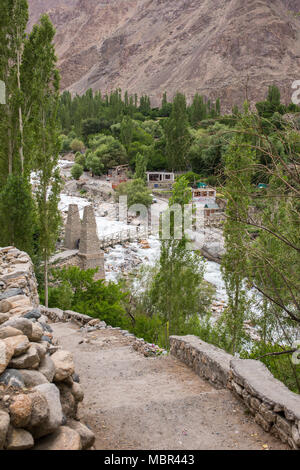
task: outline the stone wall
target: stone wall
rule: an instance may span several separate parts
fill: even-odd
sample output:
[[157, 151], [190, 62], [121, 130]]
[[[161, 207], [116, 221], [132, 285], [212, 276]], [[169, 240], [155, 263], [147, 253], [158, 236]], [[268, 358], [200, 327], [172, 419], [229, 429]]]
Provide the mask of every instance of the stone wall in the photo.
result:
[[87, 332], [99, 329], [111, 329], [120, 331], [132, 344], [133, 349], [141, 353], [146, 357], [151, 357], [155, 356], [166, 355], [167, 351], [154, 344], [149, 343], [142, 338], [136, 338], [135, 335], [126, 330], [122, 330], [118, 327], [113, 327], [108, 325], [99, 319], [89, 317], [89, 316], [68, 310], [64, 311], [57, 308], [51, 308], [41, 307], [41, 312], [53, 322], [72, 322], [82, 327], [87, 329]]
[[218, 388], [222, 387], [230, 389], [245, 404], [257, 423], [266, 431], [271, 433], [295, 450], [300, 449], [300, 396], [292, 392], [282, 383], [273, 377], [265, 365], [259, 361], [238, 359], [218, 348], [202, 341], [198, 338], [193, 336], [178, 337], [174, 336], [170, 338], [171, 353], [193, 369], [200, 376], [208, 380]]
[[53, 336], [53, 332], [47, 316], [43, 315], [38, 302], [37, 286], [32, 263], [27, 254], [19, 251], [12, 247], [0, 248], [0, 450], [48, 449], [53, 450], [77, 450], [91, 448], [94, 442], [94, 436], [91, 430], [77, 420], [78, 405], [83, 399], [83, 392], [75, 371], [72, 355], [67, 351], [62, 350]]

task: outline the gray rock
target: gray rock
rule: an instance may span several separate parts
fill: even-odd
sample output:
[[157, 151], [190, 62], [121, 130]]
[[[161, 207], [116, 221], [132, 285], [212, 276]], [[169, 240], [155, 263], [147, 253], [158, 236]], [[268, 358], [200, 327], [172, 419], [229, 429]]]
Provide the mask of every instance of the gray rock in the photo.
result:
[[40, 426], [44, 426], [47, 421], [48, 421], [50, 412], [47, 400], [45, 396], [41, 392], [36, 391], [30, 395], [32, 402], [32, 410], [30, 420], [28, 427], [29, 430], [32, 430], [32, 432]]
[[79, 374], [75, 373], [74, 373], [72, 377], [74, 382], [79, 383], [80, 383], [80, 378]]
[[38, 442], [34, 448], [34, 450], [40, 450], [63, 451], [74, 451], [82, 449], [81, 439], [79, 433], [73, 429], [66, 426], [62, 426], [54, 433], [42, 439]]
[[5, 412], [0, 410], [0, 450], [2, 450], [6, 441], [6, 437], [8, 432], [10, 422], [10, 418], [8, 413]]
[[76, 431], [77, 431], [81, 438], [82, 450], [86, 450], [91, 448], [93, 445], [95, 441], [95, 436], [94, 434], [88, 427], [81, 423], [77, 421], [73, 420], [68, 420], [67, 424], [70, 428]]
[[25, 383], [24, 382], [21, 374], [20, 371], [12, 369], [6, 369], [4, 373], [0, 376], [0, 383], [1, 383], [9, 387], [23, 388], [25, 387]]
[[30, 388], [39, 385], [48, 383], [48, 381], [44, 375], [38, 371], [34, 370], [20, 370], [20, 374], [24, 383], [26, 387]]
[[5, 292], [1, 294], [0, 295], [0, 301], [3, 300], [5, 300], [11, 297], [14, 297], [20, 295], [24, 295], [24, 293], [22, 289], [14, 288], [16, 289], [10, 289]]
[[28, 320], [34, 319], [38, 320], [41, 316], [41, 314], [39, 310], [35, 309], [33, 310], [32, 310], [23, 315], [23, 318], [30, 319]]
[[32, 346], [31, 346], [28, 351], [24, 354], [18, 357], [12, 359], [9, 364], [9, 367], [17, 369], [30, 369], [38, 367], [40, 360], [39, 355], [36, 349]]
[[46, 323], [40, 321], [39, 323], [43, 329], [45, 331], [49, 333], [53, 333], [53, 329]]
[[32, 333], [32, 325], [31, 321], [25, 318], [17, 317], [16, 318], [12, 318], [6, 322], [1, 325], [0, 330], [8, 326], [12, 327], [18, 330], [22, 331], [23, 334], [29, 338], [31, 337]]
[[32, 435], [27, 431], [23, 429], [16, 429], [12, 427], [10, 427], [8, 434], [6, 448], [8, 450], [26, 450], [32, 448], [34, 445], [34, 441]]
[[40, 361], [42, 361], [46, 355], [48, 349], [46, 345], [35, 342], [34, 343], [30, 343], [30, 347], [31, 346], [36, 349], [37, 352], [39, 357]]
[[47, 357], [44, 357], [40, 364], [39, 368], [39, 372], [42, 373], [49, 382], [52, 382], [54, 378], [55, 372], [55, 366], [53, 361], [50, 356], [45, 356]]
[[75, 399], [71, 391], [71, 388], [62, 382], [57, 384], [57, 386], [60, 392], [60, 400], [62, 407], [63, 414], [68, 418], [76, 418], [77, 412], [77, 404]]
[[46, 399], [48, 405], [49, 411], [49, 415], [43, 424], [35, 427], [33, 431], [34, 438], [39, 438], [50, 434], [59, 428], [61, 425], [63, 418], [62, 408], [60, 400], [60, 394], [58, 388], [53, 384], [47, 383], [49, 384], [44, 384], [34, 387], [34, 390], [41, 393]]
[[51, 338], [47, 336], [42, 336], [41, 341], [44, 341], [50, 344], [52, 343]]

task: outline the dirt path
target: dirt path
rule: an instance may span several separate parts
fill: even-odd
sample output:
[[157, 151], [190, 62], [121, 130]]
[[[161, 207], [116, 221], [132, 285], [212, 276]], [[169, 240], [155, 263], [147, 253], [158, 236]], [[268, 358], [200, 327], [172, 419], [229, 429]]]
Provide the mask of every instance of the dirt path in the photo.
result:
[[217, 390], [201, 379], [186, 366], [173, 357], [147, 358], [133, 350], [129, 339], [124, 337], [118, 330], [100, 330], [88, 334], [89, 343], [80, 343], [85, 336], [76, 325], [69, 324], [54, 324], [54, 331], [62, 347], [73, 352], [76, 368], [84, 388], [85, 398], [79, 413], [82, 420], [92, 428], [96, 435], [96, 449], [123, 450], [137, 449], [154, 450], [261, 449], [286, 449], [284, 445], [262, 430], [246, 412], [245, 408], [231, 394], [228, 390]]

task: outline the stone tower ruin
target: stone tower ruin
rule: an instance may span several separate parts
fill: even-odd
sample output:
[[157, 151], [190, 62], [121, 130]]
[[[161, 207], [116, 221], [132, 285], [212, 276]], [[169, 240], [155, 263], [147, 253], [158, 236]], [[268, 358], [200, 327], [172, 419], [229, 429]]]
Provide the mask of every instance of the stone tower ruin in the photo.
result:
[[69, 205], [67, 221], [65, 231], [65, 236], [64, 247], [69, 250], [76, 250], [79, 246], [79, 242], [81, 234], [81, 222], [79, 213], [78, 206], [74, 204]]
[[92, 206], [86, 206], [84, 209], [84, 213], [81, 228], [79, 251], [78, 255], [80, 259], [80, 267], [85, 270], [98, 268], [98, 272], [95, 276], [95, 280], [100, 279], [105, 279], [104, 258], [104, 253], [100, 249], [100, 242], [97, 233], [97, 228], [96, 221], [94, 213]]

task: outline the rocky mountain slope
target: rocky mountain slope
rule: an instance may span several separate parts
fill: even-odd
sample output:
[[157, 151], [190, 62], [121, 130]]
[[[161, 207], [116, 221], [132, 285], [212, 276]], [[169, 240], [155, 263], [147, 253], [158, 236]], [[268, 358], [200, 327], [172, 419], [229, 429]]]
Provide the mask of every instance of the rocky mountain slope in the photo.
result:
[[154, 104], [158, 104], [165, 89], [171, 95], [178, 90], [183, 91], [190, 97], [197, 91], [213, 99], [219, 96], [228, 107], [235, 103], [242, 103], [246, 96], [251, 100], [256, 101], [264, 97], [268, 85], [272, 83], [279, 85], [285, 100], [291, 101], [291, 83], [300, 78], [300, 5], [298, 0], [203, 0], [29, 0], [32, 24], [42, 12], [48, 12], [57, 29], [56, 44], [62, 76], [62, 85], [73, 92], [82, 93], [89, 88], [100, 89], [104, 92], [119, 87], [132, 93], [146, 93], [150, 95]]

